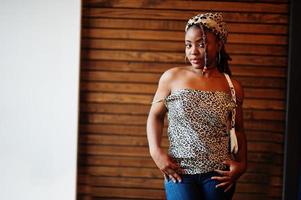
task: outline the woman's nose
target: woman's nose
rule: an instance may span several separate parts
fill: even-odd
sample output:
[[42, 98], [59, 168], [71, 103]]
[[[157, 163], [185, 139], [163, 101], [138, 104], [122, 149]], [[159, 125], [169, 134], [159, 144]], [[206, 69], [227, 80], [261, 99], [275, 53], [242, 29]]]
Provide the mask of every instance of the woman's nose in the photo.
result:
[[198, 54], [199, 52], [198, 53], [198, 48], [194, 45], [192, 45], [191, 50], [191, 54], [194, 55]]

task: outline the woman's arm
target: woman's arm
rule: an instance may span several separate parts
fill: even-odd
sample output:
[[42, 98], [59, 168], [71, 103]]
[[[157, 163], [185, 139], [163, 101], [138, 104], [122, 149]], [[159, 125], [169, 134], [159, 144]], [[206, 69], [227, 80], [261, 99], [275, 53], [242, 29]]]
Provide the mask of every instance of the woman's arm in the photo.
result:
[[247, 167], [247, 145], [246, 138], [244, 130], [243, 119], [243, 110], [242, 106], [244, 97], [243, 91], [241, 86], [237, 84], [237, 92], [237, 103], [238, 105], [236, 109], [236, 119], [235, 126], [236, 134], [238, 142], [238, 148], [239, 146], [238, 152], [239, 153], [235, 154], [235, 160], [241, 164], [241, 170], [242, 170], [240, 175], [244, 173], [246, 171]]
[[167, 110], [164, 104], [164, 98], [170, 94], [170, 83], [172, 76], [171, 70], [167, 70], [161, 77], [159, 81], [158, 87], [154, 97], [153, 102], [157, 102], [152, 104], [148, 117], [147, 122], [147, 136], [149, 147], [150, 154], [156, 164], [163, 174], [169, 177], [174, 181], [181, 181], [181, 177], [176, 172], [179, 168], [178, 164], [173, 161], [163, 150], [161, 146], [161, 141], [164, 123], [165, 113], [166, 115]]
[[219, 181], [222, 182], [216, 186], [225, 188], [225, 191], [229, 190], [233, 184], [233, 183], [237, 181], [240, 176], [246, 171], [247, 167], [247, 146], [246, 137], [244, 132], [243, 117], [243, 108], [242, 108], [244, 96], [243, 88], [241, 86], [237, 81], [233, 80], [233, 83], [235, 88], [237, 100], [237, 104], [235, 120], [235, 132], [237, 137], [238, 143], [238, 150], [237, 154], [234, 155], [235, 160], [230, 160], [224, 161], [224, 165], [225, 164], [229, 166], [229, 171], [215, 170], [220, 174], [224, 176], [220, 177], [216, 176], [211, 178]]

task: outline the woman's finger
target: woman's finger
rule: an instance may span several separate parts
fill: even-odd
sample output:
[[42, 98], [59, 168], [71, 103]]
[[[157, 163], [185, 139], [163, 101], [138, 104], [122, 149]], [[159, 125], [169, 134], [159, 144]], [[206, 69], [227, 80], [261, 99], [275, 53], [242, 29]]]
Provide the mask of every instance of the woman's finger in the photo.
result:
[[229, 173], [229, 171], [225, 171], [216, 169], [217, 170], [213, 170], [216, 172], [224, 176], [229, 176], [230, 171]]
[[224, 187], [232, 183], [228, 182], [223, 182], [221, 183], [216, 185], [216, 188], [220, 187]]
[[170, 165], [170, 168], [177, 172], [181, 173], [182, 174], [186, 173], [185, 172], [184, 169], [182, 169], [178, 163], [173, 163], [173, 165]]
[[177, 172], [172, 169], [167, 169], [166, 171], [165, 169], [165, 174], [169, 176], [170, 178], [171, 176], [171, 178], [175, 183], [176, 181], [181, 182], [182, 181], [181, 177]]
[[212, 177], [211, 178], [211, 179], [216, 180], [222, 182], [230, 181], [232, 179], [228, 176], [221, 176], [223, 177], [219, 176], [214, 176]]
[[175, 173], [175, 169], [174, 171], [172, 168], [168, 168], [165, 170], [168, 175], [171, 174], [171, 175]]
[[173, 177], [174, 176], [170, 174], [168, 175], [171, 180], [175, 183], [176, 183], [176, 179], [177, 178]]
[[226, 192], [231, 189], [231, 188], [233, 185], [233, 183], [231, 184], [223, 191]]
[[183, 181], [182, 180], [179, 174], [175, 172], [175, 173], [171, 175], [179, 182]]
[[161, 172], [162, 172], [164, 176], [169, 177], [169, 174], [167, 170], [166, 169], [162, 169]]
[[172, 169], [175, 171], [180, 173], [183, 174], [185, 173], [184, 169], [183, 169], [177, 164], [175, 165], [174, 165]]
[[169, 166], [171, 168], [175, 170], [176, 170], [180, 168], [179, 164], [175, 162], [171, 162]]

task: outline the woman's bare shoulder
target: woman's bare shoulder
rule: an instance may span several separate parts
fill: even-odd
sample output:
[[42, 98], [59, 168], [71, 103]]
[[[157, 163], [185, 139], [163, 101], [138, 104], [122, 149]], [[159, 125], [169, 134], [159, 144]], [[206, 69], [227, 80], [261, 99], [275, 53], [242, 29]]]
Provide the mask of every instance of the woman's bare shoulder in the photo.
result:
[[182, 72], [187, 70], [186, 67], [173, 67], [175, 68], [171, 68], [167, 70], [162, 74], [160, 78], [160, 82], [170, 83], [171, 82], [175, 79], [176, 79], [178, 75], [184, 73]]
[[183, 68], [175, 67], [167, 70], [162, 74], [159, 80], [158, 87], [156, 93], [154, 97], [154, 101], [152, 102], [159, 102], [163, 99], [170, 94], [172, 86], [174, 80], [176, 80], [179, 73], [182, 69]]

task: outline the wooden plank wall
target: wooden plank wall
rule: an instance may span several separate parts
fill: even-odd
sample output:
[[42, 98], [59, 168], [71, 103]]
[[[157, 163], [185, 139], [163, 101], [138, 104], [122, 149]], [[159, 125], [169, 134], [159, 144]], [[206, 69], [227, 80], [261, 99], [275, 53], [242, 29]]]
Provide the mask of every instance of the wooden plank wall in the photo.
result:
[[[284, 0], [262, 0], [255, 3], [250, 0], [232, 1], [141, 0], [140, 0], [84, 0], [83, 5], [82, 32], [81, 83], [79, 152], [78, 173], [78, 199], [165, 199], [161, 174], [149, 156], [145, 129], [147, 116], [159, 77], [168, 68], [184, 65], [184, 28], [187, 19], [200, 12], [213, 11], [222, 11], [230, 29], [229, 42], [226, 47], [233, 59], [231, 65], [234, 77], [242, 83], [245, 89], [244, 117], [248, 144], [249, 167], [246, 174], [241, 178], [238, 184], [235, 199], [251, 200], [281, 199], [282, 189], [283, 153], [285, 109], [285, 96], [287, 60], [288, 26], [288, 2]], [[165, 134], [163, 142], [163, 146], [167, 147], [168, 141]]]

